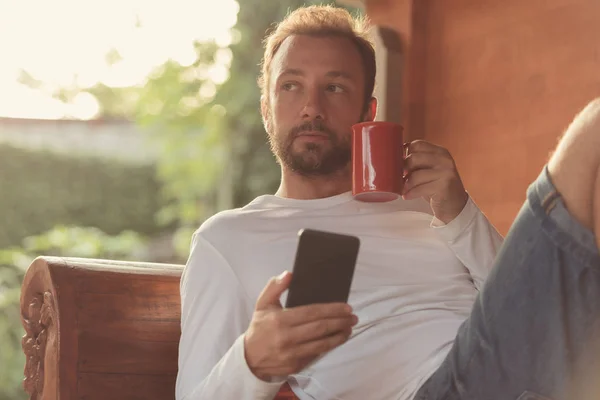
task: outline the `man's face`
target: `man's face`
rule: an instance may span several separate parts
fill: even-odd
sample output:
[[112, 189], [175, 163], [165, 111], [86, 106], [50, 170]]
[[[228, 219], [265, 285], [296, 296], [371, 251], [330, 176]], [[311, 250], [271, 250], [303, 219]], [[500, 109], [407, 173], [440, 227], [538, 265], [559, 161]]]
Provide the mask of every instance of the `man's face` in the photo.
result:
[[263, 113], [272, 148], [282, 165], [298, 173], [309, 176], [320, 176], [332, 174], [346, 167], [351, 159], [351, 126], [361, 120], [364, 107], [365, 74], [360, 54], [354, 44], [348, 39], [340, 37], [319, 37], [304, 35], [293, 35], [284, 41], [273, 60], [269, 84], [269, 99], [263, 99]]

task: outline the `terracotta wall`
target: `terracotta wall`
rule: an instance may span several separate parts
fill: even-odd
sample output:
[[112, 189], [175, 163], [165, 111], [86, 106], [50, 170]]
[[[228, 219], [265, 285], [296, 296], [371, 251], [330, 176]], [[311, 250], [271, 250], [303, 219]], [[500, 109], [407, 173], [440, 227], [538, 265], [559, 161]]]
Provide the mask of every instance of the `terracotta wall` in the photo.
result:
[[538, 174], [562, 133], [576, 112], [593, 98], [600, 95], [600, 0], [369, 0], [367, 10], [374, 22], [393, 27], [401, 33], [406, 42], [408, 71], [403, 108], [411, 138], [423, 138], [448, 148], [454, 156], [466, 186], [476, 201], [502, 233], [506, 233], [524, 199], [527, 186]]

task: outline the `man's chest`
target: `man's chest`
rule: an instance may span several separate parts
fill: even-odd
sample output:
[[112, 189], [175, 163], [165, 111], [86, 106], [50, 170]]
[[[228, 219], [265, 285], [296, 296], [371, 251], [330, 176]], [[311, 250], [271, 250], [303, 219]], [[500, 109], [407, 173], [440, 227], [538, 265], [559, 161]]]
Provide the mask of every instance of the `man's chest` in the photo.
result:
[[379, 219], [371, 218], [368, 222], [349, 219], [336, 221], [336, 224], [326, 223], [317, 219], [300, 221], [294, 224], [287, 223], [272, 229], [264, 228], [246, 236], [246, 241], [238, 241], [231, 253], [230, 263], [251, 301], [255, 301], [269, 279], [287, 270], [292, 272], [298, 243], [298, 231], [303, 228], [317, 229], [358, 236], [360, 240], [360, 247], [351, 290], [351, 299], [355, 294], [376, 293], [386, 288], [413, 287], [417, 285], [427, 285], [446, 284], [455, 279], [463, 280], [468, 273], [449, 247], [437, 237], [436, 233], [429, 226], [429, 218], [420, 216], [407, 223], [405, 217], [400, 223], [383, 218]]

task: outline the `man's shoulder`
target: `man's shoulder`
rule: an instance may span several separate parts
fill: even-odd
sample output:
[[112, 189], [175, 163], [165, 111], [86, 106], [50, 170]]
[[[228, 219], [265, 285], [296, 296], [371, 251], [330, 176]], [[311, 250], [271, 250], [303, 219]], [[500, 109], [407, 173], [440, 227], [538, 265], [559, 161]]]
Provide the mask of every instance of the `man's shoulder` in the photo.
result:
[[203, 234], [210, 234], [210, 233], [223, 228], [229, 226], [239, 223], [243, 215], [240, 208], [236, 208], [234, 209], [224, 210], [217, 213], [211, 216], [204, 221], [197, 230], [196, 233]]
[[199, 235], [210, 241], [223, 236], [231, 238], [232, 235], [239, 234], [252, 230], [256, 223], [257, 213], [262, 207], [256, 205], [259, 197], [243, 207], [236, 208], [220, 211], [213, 215], [204, 221], [193, 235]]

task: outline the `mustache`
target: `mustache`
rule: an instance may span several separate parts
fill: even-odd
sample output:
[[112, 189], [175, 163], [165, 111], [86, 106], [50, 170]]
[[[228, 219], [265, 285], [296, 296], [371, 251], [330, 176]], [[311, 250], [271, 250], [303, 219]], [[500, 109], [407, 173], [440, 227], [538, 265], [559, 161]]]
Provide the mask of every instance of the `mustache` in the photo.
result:
[[294, 138], [304, 132], [320, 132], [327, 135], [329, 139], [334, 140], [335, 136], [334, 132], [327, 127], [325, 123], [319, 120], [315, 120], [311, 121], [307, 121], [291, 129], [290, 134], [291, 138]]

